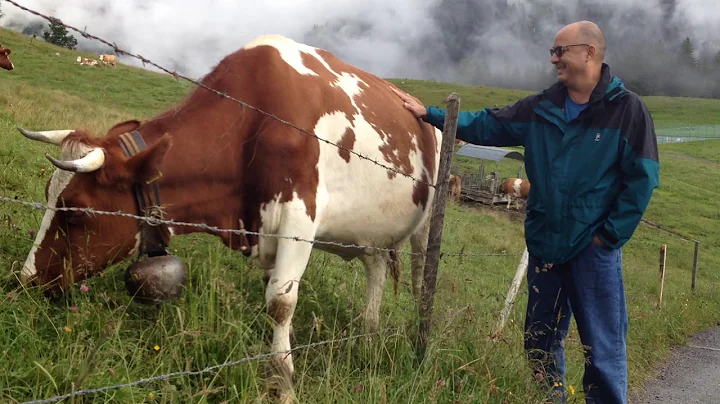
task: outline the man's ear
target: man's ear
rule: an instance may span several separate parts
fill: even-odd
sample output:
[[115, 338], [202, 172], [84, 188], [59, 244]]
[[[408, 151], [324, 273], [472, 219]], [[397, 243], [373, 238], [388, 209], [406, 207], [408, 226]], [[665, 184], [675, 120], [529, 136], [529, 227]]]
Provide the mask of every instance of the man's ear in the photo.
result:
[[588, 59], [593, 58], [596, 56], [597, 52], [597, 47], [594, 45], [589, 45], [587, 48], [588, 55]]
[[146, 182], [157, 178], [162, 175], [160, 169], [167, 152], [172, 144], [171, 136], [166, 132], [155, 144], [128, 159], [126, 163], [126, 171], [136, 180]]

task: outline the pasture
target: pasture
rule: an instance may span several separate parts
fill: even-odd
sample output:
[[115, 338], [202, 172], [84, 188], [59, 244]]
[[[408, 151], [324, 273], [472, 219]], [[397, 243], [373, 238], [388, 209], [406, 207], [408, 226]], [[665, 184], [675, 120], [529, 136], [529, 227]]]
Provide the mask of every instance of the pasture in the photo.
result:
[[[0, 204], [0, 402], [20, 402], [65, 394], [72, 391], [116, 385], [178, 371], [192, 371], [267, 352], [271, 330], [265, 309], [262, 271], [209, 235], [191, 235], [175, 238], [170, 248], [186, 262], [190, 274], [187, 293], [175, 304], [149, 308], [132, 302], [125, 289], [122, 263], [77, 287], [64, 298], [50, 301], [38, 290], [20, 288], [13, 273], [24, 261], [42, 217], [40, 210], [6, 201]], [[415, 308], [410, 294], [409, 257], [401, 255], [404, 267], [397, 297], [388, 283], [382, 309], [381, 327], [394, 329], [380, 336], [326, 344], [295, 351], [296, 392], [303, 403], [458, 402], [535, 403], [541, 396], [527, 369], [522, 348], [522, 329], [526, 299], [524, 283], [501, 340], [494, 343], [487, 337], [496, 322], [520, 257], [512, 256], [476, 256], [471, 254], [522, 253], [524, 245], [522, 221], [498, 211], [465, 204], [449, 203], [446, 213], [442, 252], [466, 252], [468, 256], [441, 258], [429, 350], [422, 364], [415, 364]], [[693, 244], [642, 223], [624, 250], [624, 270], [630, 319], [628, 350], [631, 388], [636, 389], [665, 357], [670, 346], [682, 343], [688, 335], [720, 322], [720, 220], [718, 205], [720, 169], [720, 139], [660, 146], [661, 186], [655, 193], [645, 218], [700, 240], [700, 267], [696, 291], [690, 290]], [[0, 71], [0, 196], [44, 203], [44, 186], [54, 168], [43, 154], [58, 152], [54, 147], [27, 140], [16, 131], [17, 126], [35, 130], [85, 127], [100, 135], [119, 120], [149, 118], [178, 101], [192, 88], [192, 84], [118, 63], [115, 69], [76, 65], [76, 56], [94, 56], [57, 47], [0, 29], [0, 43], [13, 49], [14, 72]], [[364, 305], [365, 279], [361, 264], [314, 252], [300, 288], [293, 347], [361, 334], [362, 326], [356, 319]], [[76, 398], [74, 402], [253, 402], [267, 397], [264, 381], [265, 362], [260, 358], [198, 375], [180, 376]], [[452, 90], [461, 94], [463, 110], [511, 103], [528, 92], [393, 78], [394, 83], [429, 104], [439, 104]], [[720, 124], [720, 100], [645, 98], [659, 128]], [[569, 402], [582, 402], [582, 348], [573, 324], [568, 344], [568, 384], [574, 391]], [[658, 254], [661, 244], [669, 245], [663, 307], [657, 310]], [[478, 162], [459, 158], [458, 163], [473, 170]]]

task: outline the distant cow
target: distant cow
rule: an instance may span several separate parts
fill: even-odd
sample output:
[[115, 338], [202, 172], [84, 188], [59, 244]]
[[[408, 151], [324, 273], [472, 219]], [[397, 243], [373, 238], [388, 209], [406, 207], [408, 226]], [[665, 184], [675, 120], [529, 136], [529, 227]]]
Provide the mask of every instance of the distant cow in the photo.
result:
[[99, 56], [100, 59], [106, 66], [111, 65], [116, 68], [116, 56], [114, 55], [108, 55], [104, 54]]
[[460, 198], [462, 180], [461, 177], [451, 174], [450, 173], [449, 190], [450, 194], [452, 198], [456, 200]]
[[94, 59], [82, 58], [84, 57], [78, 56], [76, 60], [79, 64], [83, 65], [94, 66], [98, 66], [98, 61]]
[[501, 184], [500, 189], [500, 193], [507, 194], [508, 196], [508, 203], [507, 208], [509, 208], [512, 201], [515, 200], [517, 205], [518, 199], [527, 199], [529, 194], [530, 188], [530, 184], [527, 179], [515, 178], [508, 178]]
[[0, 67], [7, 70], [13, 70], [14, 66], [12, 62], [9, 57], [10, 53], [11, 55], [11, 50], [8, 48], [4, 48], [1, 44], [0, 47]]

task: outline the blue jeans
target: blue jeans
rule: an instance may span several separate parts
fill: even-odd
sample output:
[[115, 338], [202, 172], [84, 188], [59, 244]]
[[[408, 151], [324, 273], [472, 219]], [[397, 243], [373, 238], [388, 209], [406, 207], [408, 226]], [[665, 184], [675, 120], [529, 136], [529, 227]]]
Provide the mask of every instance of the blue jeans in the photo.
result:
[[622, 274], [622, 251], [591, 242], [578, 256], [563, 264], [546, 266], [535, 257], [530, 256], [527, 277], [529, 297], [525, 323], [525, 345], [526, 353], [535, 377], [545, 382], [552, 389], [554, 398], [558, 402], [564, 403], [566, 399], [564, 340], [567, 336], [571, 317], [574, 314], [581, 341], [585, 348], [585, 367], [583, 386], [587, 403], [599, 404], [626, 403], [628, 382], [626, 355], [626, 340], [628, 324], [627, 312]]

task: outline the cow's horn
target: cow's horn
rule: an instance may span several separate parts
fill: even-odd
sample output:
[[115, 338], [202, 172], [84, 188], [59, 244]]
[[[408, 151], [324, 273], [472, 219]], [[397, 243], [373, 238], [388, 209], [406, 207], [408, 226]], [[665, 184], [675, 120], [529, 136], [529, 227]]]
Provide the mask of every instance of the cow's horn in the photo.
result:
[[16, 128], [26, 137], [30, 139], [40, 141], [51, 144], [60, 145], [63, 139], [75, 130], [57, 130], [37, 132], [30, 131], [26, 130], [21, 127]]
[[103, 166], [105, 158], [104, 151], [100, 148], [95, 148], [85, 156], [79, 159], [68, 161], [58, 160], [48, 154], [45, 155], [55, 166], [63, 170], [75, 172], [82, 172], [82, 173], [95, 171]]

